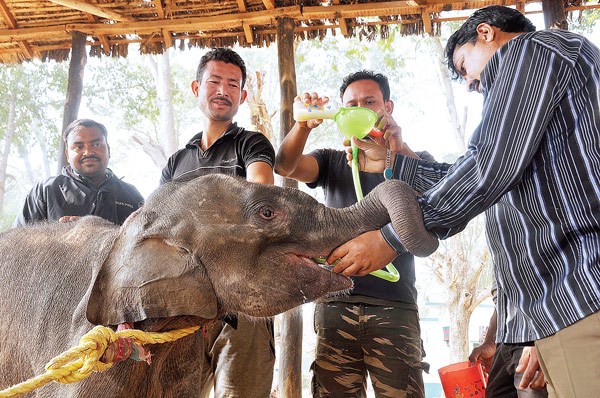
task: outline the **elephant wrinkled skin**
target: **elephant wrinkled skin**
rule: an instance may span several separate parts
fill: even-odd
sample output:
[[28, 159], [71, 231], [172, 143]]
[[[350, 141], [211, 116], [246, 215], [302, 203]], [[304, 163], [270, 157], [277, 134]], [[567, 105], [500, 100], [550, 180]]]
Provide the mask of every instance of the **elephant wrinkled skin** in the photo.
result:
[[[212, 175], [192, 180], [165, 184], [151, 195], [141, 212], [121, 229], [97, 217], [89, 216], [72, 223], [46, 223], [5, 231], [0, 238], [0, 390], [44, 372], [44, 364], [53, 357], [78, 344], [80, 338], [96, 324], [115, 326], [123, 322], [133, 322], [135, 328], [147, 331], [163, 331], [205, 323], [230, 312], [259, 317], [273, 315], [332, 292], [347, 290], [352, 286], [349, 279], [319, 267], [309, 258], [327, 255], [336, 247], [361, 233], [381, 227], [390, 220], [384, 205], [389, 197], [395, 198], [387, 206], [398, 207], [397, 198], [405, 194], [408, 210], [391, 216], [397, 230], [420, 223], [421, 236], [414, 238], [400, 234], [416, 254], [427, 255], [437, 247], [437, 241], [423, 230], [414, 194], [404, 183], [384, 184], [360, 203], [348, 209], [328, 209], [299, 190], [255, 184], [222, 175]], [[50, 397], [195, 397], [199, 390], [201, 333], [195, 333], [175, 342], [151, 346], [152, 365], [130, 360], [119, 362], [105, 373], [95, 373], [83, 381], [67, 385], [51, 383], [25, 396]]]

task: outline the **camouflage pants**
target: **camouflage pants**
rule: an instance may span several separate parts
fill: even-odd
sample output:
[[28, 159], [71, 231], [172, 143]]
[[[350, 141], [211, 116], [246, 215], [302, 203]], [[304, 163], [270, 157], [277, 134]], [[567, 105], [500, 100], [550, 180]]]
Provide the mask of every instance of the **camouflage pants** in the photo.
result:
[[317, 305], [315, 309], [314, 327], [317, 334], [316, 358], [312, 365], [313, 376], [312, 385], [313, 397], [357, 397], [362, 398], [366, 396], [366, 377], [368, 371], [376, 397], [424, 398], [422, 350], [418, 312], [414, 310], [358, 303], [331, 302]]

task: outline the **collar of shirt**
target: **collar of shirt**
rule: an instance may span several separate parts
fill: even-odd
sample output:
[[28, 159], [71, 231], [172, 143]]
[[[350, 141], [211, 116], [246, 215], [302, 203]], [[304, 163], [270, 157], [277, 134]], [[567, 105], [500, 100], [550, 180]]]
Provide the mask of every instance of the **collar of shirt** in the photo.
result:
[[[186, 144], [186, 148], [191, 149], [196, 148], [194, 147], [201, 148], [201, 140], [203, 133], [202, 131], [191, 138], [189, 142]], [[237, 123], [233, 122], [227, 129], [219, 138], [219, 139], [228, 135], [236, 135], [239, 129], [237, 126]]]
[[[91, 187], [96, 188], [93, 182], [88, 178], [78, 173], [69, 165], [63, 167], [62, 174], [77, 180]], [[106, 171], [106, 177], [104, 181], [97, 188], [99, 188], [106, 184], [114, 175], [111, 169], [107, 168]]]

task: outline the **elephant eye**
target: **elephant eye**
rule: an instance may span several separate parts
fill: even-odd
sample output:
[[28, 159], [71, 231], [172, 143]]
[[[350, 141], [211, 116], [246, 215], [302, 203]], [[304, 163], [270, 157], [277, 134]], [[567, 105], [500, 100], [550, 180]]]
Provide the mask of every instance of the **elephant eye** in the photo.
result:
[[263, 219], [268, 220], [269, 220], [275, 217], [275, 213], [271, 208], [264, 206], [260, 209], [260, 214]]

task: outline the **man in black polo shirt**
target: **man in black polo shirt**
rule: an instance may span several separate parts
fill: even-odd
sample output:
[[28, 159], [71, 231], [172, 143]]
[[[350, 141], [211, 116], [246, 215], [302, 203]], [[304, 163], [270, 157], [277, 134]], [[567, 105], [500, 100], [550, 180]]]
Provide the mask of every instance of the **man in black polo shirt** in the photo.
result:
[[15, 226], [23, 226], [34, 221], [45, 220], [69, 221], [85, 215], [95, 215], [117, 224], [122, 224], [128, 216], [143, 204], [144, 199], [135, 187], [117, 178], [107, 166], [110, 155], [110, 149], [107, 143], [107, 131], [104, 125], [89, 119], [80, 119], [72, 122], [64, 131], [63, 138], [66, 147], [65, 152], [69, 165], [63, 168], [62, 175], [53, 177], [37, 184], [27, 195], [23, 209], [15, 221]]
[[[366, 252], [387, 263], [392, 262], [401, 276], [398, 282], [388, 282], [350, 266], [359, 277], [353, 278], [354, 288], [349, 296], [335, 298], [315, 306], [314, 326], [317, 336], [315, 359], [312, 365], [313, 376], [312, 389], [313, 397], [361, 397], [366, 395], [366, 378], [369, 373], [376, 397], [424, 397], [422, 349], [415, 282], [414, 257], [408, 253], [397, 253], [387, 245], [384, 231], [370, 231], [361, 243], [366, 246], [367, 250], [351, 250], [343, 256], [342, 261], [356, 262], [356, 256]], [[338, 208], [350, 206], [357, 202], [350, 168], [347, 163], [345, 150], [319, 149], [306, 155], [302, 154], [310, 132], [321, 123], [320, 119], [297, 122], [280, 146], [275, 167], [277, 173], [306, 183], [310, 188], [323, 187], [327, 206]], [[390, 116], [394, 108], [387, 77], [368, 71], [359, 71], [346, 77], [340, 89], [340, 95], [345, 107], [359, 106], [371, 109], [380, 115], [386, 136], [399, 135], [399, 128]], [[360, 172], [360, 181], [365, 195], [385, 180], [383, 175]], [[327, 100], [314, 93], [301, 99], [318, 106]], [[407, 146], [392, 149], [417, 157]]]
[[[179, 178], [186, 179], [213, 173], [228, 174], [259, 183], [272, 184], [274, 180], [272, 169], [274, 161], [274, 149], [264, 135], [237, 126], [232, 120], [247, 94], [243, 88], [246, 77], [244, 61], [231, 49], [219, 48], [210, 51], [202, 57], [197, 71], [196, 80], [192, 82], [192, 90], [198, 101], [200, 109], [204, 115], [204, 130], [192, 138], [185, 147], [172, 155], [162, 173], [160, 184]], [[275, 357], [271, 320], [252, 321], [241, 316], [237, 321], [237, 330], [227, 323], [219, 322], [210, 329], [205, 339], [204, 354], [206, 362], [202, 370], [202, 397], [208, 397], [214, 385], [215, 397], [266, 398], [270, 395]]]

